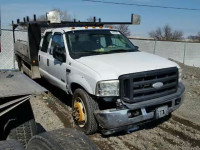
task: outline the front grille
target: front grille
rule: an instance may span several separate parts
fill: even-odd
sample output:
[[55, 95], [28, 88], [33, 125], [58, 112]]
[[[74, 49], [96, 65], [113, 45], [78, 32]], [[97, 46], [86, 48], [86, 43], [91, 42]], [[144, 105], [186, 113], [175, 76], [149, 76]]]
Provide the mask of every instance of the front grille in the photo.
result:
[[[174, 68], [169, 68], [156, 70], [143, 72], [135, 73], [131, 74], [123, 75], [119, 77], [120, 83], [120, 96], [122, 100], [128, 103], [132, 103], [137, 102], [144, 101], [164, 96], [175, 93], [177, 91], [178, 85], [178, 68], [176, 67], [172, 67]], [[159, 88], [157, 88], [153, 87], [153, 84], [158, 83], [158, 82], [164, 85]]]

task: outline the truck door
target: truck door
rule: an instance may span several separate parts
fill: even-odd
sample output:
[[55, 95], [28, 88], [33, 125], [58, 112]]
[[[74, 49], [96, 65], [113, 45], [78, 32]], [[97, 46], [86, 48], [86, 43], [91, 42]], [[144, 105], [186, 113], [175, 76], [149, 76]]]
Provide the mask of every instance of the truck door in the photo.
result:
[[46, 32], [42, 40], [41, 40], [39, 53], [38, 56], [39, 64], [39, 68], [41, 76], [46, 77], [47, 77], [47, 73], [48, 59], [47, 61], [48, 53], [48, 48], [49, 44], [52, 34], [52, 32]]
[[59, 87], [65, 91], [67, 92], [66, 85], [66, 78], [67, 80], [66, 74], [66, 70], [67, 66], [66, 61], [66, 47], [65, 49], [63, 34], [58, 32], [55, 32], [52, 37], [52, 39], [50, 45], [49, 53], [48, 57], [49, 61], [48, 72], [50, 74], [51, 78], [51, 83]]

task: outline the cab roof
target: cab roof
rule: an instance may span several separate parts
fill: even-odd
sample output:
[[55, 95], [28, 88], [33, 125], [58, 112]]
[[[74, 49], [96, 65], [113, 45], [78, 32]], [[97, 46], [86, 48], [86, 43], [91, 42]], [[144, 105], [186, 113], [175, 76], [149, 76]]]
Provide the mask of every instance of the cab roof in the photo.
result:
[[116, 30], [118, 29], [103, 27], [89, 27], [85, 26], [87, 27], [69, 27], [55, 28], [46, 29], [45, 32], [51, 32], [49, 31], [54, 32], [64, 32], [62, 31], [67, 32], [71, 31], [84, 30]]

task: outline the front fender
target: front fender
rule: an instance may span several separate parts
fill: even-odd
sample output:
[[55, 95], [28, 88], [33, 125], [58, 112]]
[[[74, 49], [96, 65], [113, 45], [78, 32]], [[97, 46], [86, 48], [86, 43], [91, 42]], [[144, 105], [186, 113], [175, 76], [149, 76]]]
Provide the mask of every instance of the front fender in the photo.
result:
[[[70, 82], [69, 83], [70, 87], [69, 87], [71, 95], [72, 93], [71, 85], [74, 83], [75, 83], [81, 86], [90, 94], [95, 95], [95, 89], [94, 85], [91, 85], [91, 83], [89, 83], [85, 77], [78, 75], [72, 75], [74, 76], [70, 76], [69, 79]], [[96, 86], [96, 83], [95, 84]]]

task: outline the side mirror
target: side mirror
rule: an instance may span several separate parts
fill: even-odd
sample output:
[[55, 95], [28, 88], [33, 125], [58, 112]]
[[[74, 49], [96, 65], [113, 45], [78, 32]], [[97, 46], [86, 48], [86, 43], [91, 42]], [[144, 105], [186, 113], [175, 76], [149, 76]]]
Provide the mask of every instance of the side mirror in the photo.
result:
[[56, 46], [53, 51], [53, 57], [61, 62], [65, 62], [66, 60], [66, 54], [63, 50], [63, 48]]
[[140, 48], [137, 46], [135, 46], [135, 49], [138, 50]]

